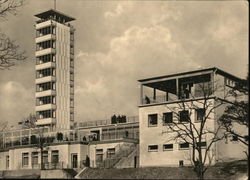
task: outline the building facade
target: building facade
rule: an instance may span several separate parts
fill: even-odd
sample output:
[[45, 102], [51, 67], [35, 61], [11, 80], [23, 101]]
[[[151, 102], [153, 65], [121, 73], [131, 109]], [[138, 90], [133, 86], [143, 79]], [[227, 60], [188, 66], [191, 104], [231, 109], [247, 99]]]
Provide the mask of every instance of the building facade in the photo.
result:
[[[79, 127], [73, 130], [59, 131], [54, 131], [47, 127], [43, 128], [23, 129], [9, 131], [0, 133], [0, 170], [36, 169], [40, 169], [42, 163], [45, 169], [81, 168], [83, 168], [86, 164], [86, 158], [89, 157], [89, 166], [92, 167], [104, 168], [117, 167], [138, 167], [139, 159], [138, 160], [139, 153], [138, 149], [139, 127], [138, 117], [127, 117], [125, 122], [113, 124], [108, 120], [85, 122], [79, 125]], [[43, 164], [41, 161], [41, 149], [38, 142], [41, 137], [44, 141], [43, 150]]]
[[[190, 119], [193, 125], [199, 130], [201, 120], [207, 112], [207, 119], [204, 130], [208, 132], [202, 138], [201, 146], [204, 147], [203, 158], [206, 148], [210, 143], [214, 136], [211, 132], [216, 132], [218, 129], [218, 121], [227, 106], [230, 105], [229, 101], [234, 101], [235, 97], [231, 96], [229, 92], [232, 87], [242, 79], [236, 77], [217, 68], [206, 69], [181, 73], [152, 78], [139, 80], [141, 84], [141, 101], [139, 106], [140, 148], [140, 167], [161, 166], [171, 166], [190, 165], [192, 157], [191, 145], [177, 138], [175, 133], [171, 126], [181, 124], [186, 120]], [[208, 153], [207, 164], [210, 159], [212, 164], [222, 161], [237, 159], [245, 159], [244, 151], [248, 151], [246, 147], [231, 137], [228, 141], [222, 140], [212, 144], [211, 149]], [[247, 135], [247, 129], [242, 127], [238, 127]], [[222, 128], [218, 131], [222, 138], [223, 132]], [[185, 128], [183, 125], [180, 129]]]
[[74, 125], [74, 30], [73, 26], [68, 23], [76, 19], [55, 10], [49, 10], [34, 16], [40, 18], [35, 25], [36, 33], [36, 54], [35, 52], [36, 60], [36, 95], [35, 93], [36, 101], [36, 114], [37, 120], [36, 124], [39, 126], [48, 126], [55, 130], [66, 130], [73, 129]]
[[[141, 88], [139, 111], [139, 117], [113, 116], [107, 120], [83, 122], [75, 126], [74, 117], [74, 27], [68, 23], [76, 19], [55, 10], [49, 10], [34, 16], [40, 18], [35, 25], [36, 33], [36, 67], [36, 94], [36, 128], [22, 129], [0, 132], [0, 170], [40, 169], [42, 165], [47, 169], [82, 168], [86, 166], [101, 168], [109, 168], [114, 167], [119, 168], [161, 166], [168, 166], [191, 165], [191, 146], [187, 143], [171, 139], [173, 134], [168, 125], [179, 120], [174, 115], [176, 111], [185, 122], [188, 112], [194, 125], [199, 127], [200, 119], [204, 114], [202, 106], [204, 99], [202, 92], [206, 92], [209, 97], [207, 101], [210, 105], [208, 111], [215, 107], [220, 101], [227, 102], [214, 110], [210, 115], [205, 127], [215, 132], [218, 125], [218, 119], [223, 113], [229, 102], [235, 99], [227, 93], [240, 79], [217, 68], [212, 68], [157, 77], [139, 80]], [[246, 148], [242, 146], [235, 140], [214, 142], [209, 154], [212, 158], [212, 163], [226, 160], [243, 159]], [[212, 137], [208, 135], [203, 137], [202, 146], [207, 146]], [[179, 106], [184, 100], [187, 108], [183, 109]], [[43, 142], [42, 149], [39, 143]]]

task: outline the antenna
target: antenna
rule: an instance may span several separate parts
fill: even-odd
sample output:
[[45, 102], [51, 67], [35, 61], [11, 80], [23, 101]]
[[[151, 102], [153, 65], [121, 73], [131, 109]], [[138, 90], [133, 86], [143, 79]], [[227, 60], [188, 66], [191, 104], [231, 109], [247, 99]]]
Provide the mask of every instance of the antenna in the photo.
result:
[[56, 11], [56, 0], [54, 0], [54, 8]]

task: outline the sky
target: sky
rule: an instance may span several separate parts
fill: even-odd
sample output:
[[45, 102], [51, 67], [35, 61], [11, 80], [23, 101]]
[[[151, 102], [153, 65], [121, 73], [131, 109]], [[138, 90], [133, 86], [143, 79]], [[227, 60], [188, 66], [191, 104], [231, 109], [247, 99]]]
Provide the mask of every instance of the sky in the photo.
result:
[[[108, 119], [115, 113], [130, 116], [138, 115], [139, 95], [139, 84], [137, 80], [147, 78], [203, 68], [216, 67], [242, 78], [246, 78], [248, 71], [248, 50], [249, 28], [248, 5], [247, 1], [168, 1], [132, 0], [128, 1], [122, 0], [117, 1], [79, 0], [57, 0], [56, 9], [77, 19], [71, 23], [76, 28], [75, 37], [75, 120], [78, 122]], [[7, 121], [12, 126], [35, 111], [35, 33], [34, 24], [37, 19], [34, 15], [53, 8], [54, 0], [26, 0], [25, 5], [19, 9], [17, 16], [8, 15], [6, 20], [0, 20], [0, 30], [16, 41], [22, 49], [26, 51], [27, 59], [8, 70], [0, 70], [0, 121]]]

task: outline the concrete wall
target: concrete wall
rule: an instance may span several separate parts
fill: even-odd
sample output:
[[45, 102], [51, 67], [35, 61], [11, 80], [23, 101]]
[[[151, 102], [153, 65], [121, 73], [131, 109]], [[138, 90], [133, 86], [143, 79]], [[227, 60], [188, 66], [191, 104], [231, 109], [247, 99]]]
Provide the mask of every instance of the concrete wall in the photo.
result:
[[[31, 153], [34, 152], [38, 152], [38, 164], [42, 163], [41, 162], [40, 159], [41, 158], [40, 153], [40, 149], [38, 149], [34, 147], [29, 147], [27, 148], [19, 148], [11, 149], [7, 151], [3, 152], [0, 152], [0, 159], [1, 157], [0, 166], [0, 170], [6, 170], [6, 156], [9, 155], [10, 161], [10, 165], [9, 169], [11, 170], [24, 169], [32, 169]], [[79, 144], [59, 144], [51, 146], [50, 146], [43, 149], [48, 151], [48, 162], [51, 162], [51, 151], [54, 150], [58, 150], [59, 152], [59, 162], [63, 162], [63, 168], [70, 168], [72, 167], [71, 160], [71, 154], [73, 153], [77, 153], [78, 157], [78, 166], [80, 166], [80, 162], [86, 158], [87, 150], [87, 145]], [[22, 167], [22, 153], [27, 153], [25, 152], [29, 153], [29, 165], [25, 167]]]
[[[243, 152], [248, 152], [248, 147], [242, 143], [238, 141], [232, 141], [232, 136], [228, 137], [228, 138], [223, 140], [216, 143], [217, 155], [216, 161], [229, 161], [233, 160], [244, 159], [246, 158], [246, 154]], [[237, 123], [234, 123], [233, 126], [233, 130], [239, 134], [243, 135], [248, 135], [248, 128], [245, 126], [241, 125]], [[226, 107], [230, 105], [230, 104], [227, 103], [215, 109], [216, 118], [218, 121], [223, 114]], [[222, 129], [220, 131], [220, 136], [224, 134], [226, 130]]]
[[63, 25], [59, 23], [56, 23], [56, 124], [57, 130], [70, 129], [70, 125], [73, 125], [70, 121], [70, 27]]
[[73, 177], [69, 174], [63, 170], [43, 170], [42, 169], [40, 178], [43, 179], [48, 179], [53, 178], [53, 179], [55, 178], [58, 179], [56, 178], [61, 179], [59, 178], [64, 179], [72, 179]]
[[[171, 140], [173, 136], [173, 133], [167, 126], [163, 125], [163, 120], [162, 120], [164, 112], [171, 112], [167, 107], [173, 108], [179, 106], [175, 103], [171, 104], [165, 104], [161, 105], [149, 106], [140, 107], [139, 110], [140, 132], [140, 167], [153, 166], [179, 166], [179, 160], [183, 160], [185, 165], [189, 165], [191, 156], [190, 149], [184, 150], [179, 150], [179, 143], [181, 142]], [[148, 114], [154, 114], [158, 114], [158, 122], [157, 126], [149, 127], [148, 124]], [[209, 130], [214, 131], [214, 113], [210, 113], [210, 119], [207, 121], [206, 126]], [[148, 145], [158, 145], [158, 151], [154, 152], [152, 151], [148, 151]], [[169, 143], [173, 144], [173, 150], [163, 150], [163, 144], [169, 144]], [[194, 109], [191, 115], [191, 119], [194, 120], [195, 116]], [[211, 138], [208, 134], [204, 139], [208, 142]], [[197, 129], [200, 123], [196, 123]], [[177, 112], [184, 109], [176, 110]], [[214, 100], [210, 100], [212, 104]], [[174, 118], [174, 122], [178, 120]], [[215, 153], [212, 150], [211, 153]], [[197, 106], [201, 105], [196, 104]]]

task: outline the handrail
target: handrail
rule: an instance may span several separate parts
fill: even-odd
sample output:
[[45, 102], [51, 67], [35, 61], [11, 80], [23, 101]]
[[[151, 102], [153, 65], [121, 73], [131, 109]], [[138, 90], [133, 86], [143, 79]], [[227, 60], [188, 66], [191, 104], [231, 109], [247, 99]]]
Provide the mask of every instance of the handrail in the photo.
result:
[[[100, 120], [92, 121], [80, 122], [79, 125], [79, 127], [85, 127], [96, 126], [109, 125], [113, 124], [111, 122], [111, 118], [109, 119]], [[116, 124], [123, 124], [128, 123], [139, 122], [139, 117], [137, 116], [129, 116], [131, 117], [126, 117], [126, 122], [122, 123], [117, 122], [119, 123]]]

